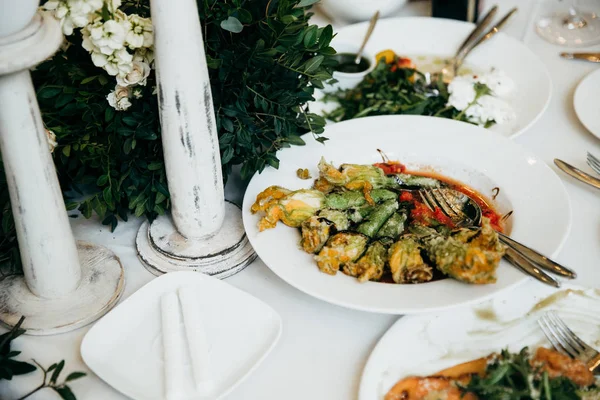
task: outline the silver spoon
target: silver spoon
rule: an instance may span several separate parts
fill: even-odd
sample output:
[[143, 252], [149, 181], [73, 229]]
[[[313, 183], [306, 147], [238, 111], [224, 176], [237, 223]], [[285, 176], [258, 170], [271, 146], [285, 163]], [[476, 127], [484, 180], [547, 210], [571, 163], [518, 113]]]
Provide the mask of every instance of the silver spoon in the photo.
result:
[[[440, 189], [423, 189], [418, 191], [425, 205], [432, 209], [439, 208], [459, 227], [480, 227], [482, 212], [480, 206], [470, 197], [459, 191], [447, 188]], [[498, 233], [501, 242], [508, 247], [507, 254], [507, 259], [526, 272], [545, 283], [558, 287], [559, 283], [551, 277], [543, 272], [539, 268], [569, 278], [576, 278], [575, 272], [561, 265], [530, 248], [499, 232]]]
[[359, 65], [361, 60], [362, 54], [367, 43], [370, 38], [372, 33], [379, 18], [380, 14], [378, 10], [373, 16], [370, 21], [366, 34], [354, 60], [354, 63], [358, 65], [358, 63]]

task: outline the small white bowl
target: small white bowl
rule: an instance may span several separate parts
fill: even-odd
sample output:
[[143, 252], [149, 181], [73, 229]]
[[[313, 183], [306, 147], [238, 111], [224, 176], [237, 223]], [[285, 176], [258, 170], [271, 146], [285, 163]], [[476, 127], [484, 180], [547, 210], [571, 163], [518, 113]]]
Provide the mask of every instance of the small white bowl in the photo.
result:
[[324, 12], [337, 21], [339, 19], [356, 22], [369, 20], [374, 15], [376, 11], [380, 11], [380, 17], [385, 17], [390, 15], [401, 8], [408, 0], [322, 0], [320, 4]]
[[[356, 73], [350, 73], [334, 71], [333, 76], [338, 82], [331, 84], [325, 84], [324, 92], [329, 93], [339, 90], [344, 90], [351, 89], [357, 86], [364, 78], [368, 74], [375, 68], [376, 62], [375, 55], [363, 52], [362, 57], [368, 60], [370, 65], [366, 70]], [[359, 50], [358, 45], [352, 44], [336, 43], [334, 47], [337, 53], [349, 53], [356, 54]]]

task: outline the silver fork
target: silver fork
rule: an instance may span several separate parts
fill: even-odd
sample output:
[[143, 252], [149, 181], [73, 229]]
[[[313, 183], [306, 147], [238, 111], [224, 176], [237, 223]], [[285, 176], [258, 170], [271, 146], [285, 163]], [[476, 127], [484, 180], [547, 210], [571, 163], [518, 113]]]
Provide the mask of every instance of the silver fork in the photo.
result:
[[572, 358], [577, 359], [585, 363], [590, 372], [595, 372], [600, 371], [600, 353], [587, 344], [574, 333], [562, 320], [554, 311], [548, 311], [537, 321], [546, 337], [557, 351], [567, 355]]
[[600, 159], [599, 159], [589, 152], [587, 154], [587, 164], [598, 174], [600, 174]]

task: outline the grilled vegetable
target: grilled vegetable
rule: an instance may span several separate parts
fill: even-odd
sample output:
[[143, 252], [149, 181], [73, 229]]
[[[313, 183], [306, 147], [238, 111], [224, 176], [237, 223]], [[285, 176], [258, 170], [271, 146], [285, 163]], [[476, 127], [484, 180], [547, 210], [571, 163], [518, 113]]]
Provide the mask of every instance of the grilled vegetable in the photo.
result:
[[346, 264], [342, 271], [348, 275], [357, 277], [360, 283], [371, 280], [378, 280], [382, 277], [387, 255], [387, 249], [380, 241], [374, 241], [368, 248], [364, 255], [356, 262]]
[[351, 221], [355, 223], [359, 223], [363, 221], [365, 217], [366, 217], [377, 207], [372, 205], [364, 204], [366, 205], [360, 207], [349, 210], [349, 211], [348, 215]]
[[304, 251], [311, 254], [319, 252], [330, 236], [333, 224], [332, 222], [324, 218], [313, 216], [301, 224], [301, 232], [302, 238], [300, 243]]
[[348, 230], [350, 226], [350, 222], [347, 214], [338, 210], [324, 209], [318, 212], [319, 217], [325, 218], [334, 224], [336, 230], [341, 231]]
[[413, 186], [423, 188], [436, 188], [441, 186], [441, 182], [436, 179], [428, 177], [401, 173], [396, 175], [401, 182], [403, 186]]
[[352, 262], [359, 258], [364, 252], [367, 246], [368, 238], [360, 233], [350, 232], [339, 232], [331, 237], [315, 258], [315, 259], [320, 270], [331, 275], [335, 275], [340, 268], [348, 263]]
[[406, 213], [402, 212], [396, 212], [387, 220], [379, 230], [375, 236], [377, 238], [389, 237], [395, 240], [401, 235], [405, 228], [405, 224], [408, 217]]
[[[346, 210], [352, 208], [359, 207], [367, 204], [367, 200], [365, 197], [364, 193], [357, 191], [346, 191], [348, 192], [334, 193], [327, 195], [326, 200], [326, 207], [339, 210]], [[399, 196], [395, 192], [384, 189], [375, 189], [370, 192], [372, 200], [377, 203], [387, 200], [395, 199]]]
[[389, 258], [388, 261], [394, 282], [399, 283], [418, 283], [430, 281], [433, 275], [432, 268], [425, 263], [421, 255], [421, 246], [413, 235], [405, 235], [390, 247], [388, 254]]
[[323, 205], [325, 201], [325, 196], [321, 191], [306, 189], [301, 189], [293, 192], [274, 186], [272, 186], [258, 195], [256, 201], [251, 209], [252, 213], [259, 211], [264, 211], [266, 215], [261, 219], [258, 226], [260, 231], [267, 229], [274, 228], [279, 220], [291, 227], [299, 227], [306, 220], [315, 214]]
[[492, 229], [487, 218], [482, 218], [482, 228], [473, 232], [462, 229], [447, 238], [431, 228], [415, 225], [411, 227], [411, 231], [419, 236], [428, 256], [439, 270], [450, 277], [464, 282], [480, 284], [492, 283], [496, 281], [495, 271], [505, 251], [505, 247], [499, 241], [497, 233]]
[[392, 214], [397, 210], [399, 206], [397, 200], [388, 200], [375, 208], [355, 230], [371, 238], [375, 236], [378, 231]]

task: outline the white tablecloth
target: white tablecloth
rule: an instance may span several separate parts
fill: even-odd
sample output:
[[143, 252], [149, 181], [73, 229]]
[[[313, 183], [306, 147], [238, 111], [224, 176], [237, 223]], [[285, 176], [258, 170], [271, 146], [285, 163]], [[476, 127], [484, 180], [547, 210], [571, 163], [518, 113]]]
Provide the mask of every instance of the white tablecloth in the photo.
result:
[[[279, 343], [258, 369], [226, 399], [232, 400], [253, 399], [270, 399], [303, 400], [310, 399], [343, 400], [356, 398], [362, 369], [375, 343], [395, 321], [397, 317], [349, 310], [317, 300], [293, 288], [274, 275], [261, 261], [257, 260], [242, 272], [226, 281], [269, 303], [283, 318], [283, 333]], [[540, 39], [534, 31], [533, 22], [538, 11], [538, 3], [534, 1], [498, 0], [500, 15], [516, 4], [521, 9], [506, 32], [524, 41], [546, 64], [552, 77], [554, 92], [548, 109], [539, 121], [527, 132], [515, 140], [535, 153], [556, 171], [563, 181], [570, 196], [573, 218], [571, 233], [557, 260], [577, 270], [579, 284], [600, 288], [600, 211], [598, 193], [566, 176], [555, 168], [552, 162], [555, 157], [563, 159], [584, 170], [588, 170], [585, 160], [587, 150], [600, 154], [600, 141], [586, 131], [576, 117], [573, 107], [573, 92], [579, 81], [599, 65], [563, 60], [557, 55], [562, 49]], [[66, 359], [66, 373], [76, 370], [87, 371], [89, 376], [73, 383], [72, 387], [79, 400], [95, 399], [114, 400], [126, 398], [90, 372], [81, 359], [78, 347], [89, 326], [70, 333], [48, 337], [22, 337], [15, 341], [14, 348], [22, 351], [21, 359], [34, 358], [45, 366], [61, 359]], [[117, 231], [112, 233], [98, 221], [76, 218], [72, 223], [76, 237], [109, 247], [122, 259], [126, 276], [124, 299], [154, 278], [138, 261], [134, 247], [134, 238], [141, 221], [137, 220], [119, 224]], [[39, 372], [15, 378], [0, 385], [0, 399], [15, 400], [40, 382], [41, 376]], [[397, 15], [429, 15], [429, 3], [416, 3], [405, 6]], [[240, 202], [243, 191], [242, 184], [234, 177], [227, 186], [228, 198]], [[504, 295], [528, 297], [528, 288], [539, 283], [532, 281]], [[30, 398], [34, 400], [59, 398], [52, 391], [42, 391]], [[537, 183], [531, 182], [533, 191]]]

